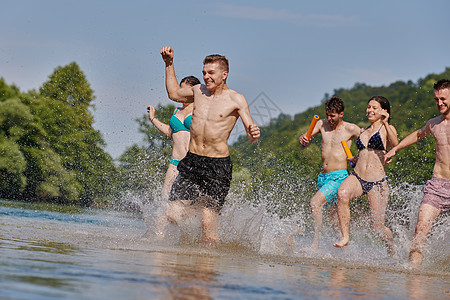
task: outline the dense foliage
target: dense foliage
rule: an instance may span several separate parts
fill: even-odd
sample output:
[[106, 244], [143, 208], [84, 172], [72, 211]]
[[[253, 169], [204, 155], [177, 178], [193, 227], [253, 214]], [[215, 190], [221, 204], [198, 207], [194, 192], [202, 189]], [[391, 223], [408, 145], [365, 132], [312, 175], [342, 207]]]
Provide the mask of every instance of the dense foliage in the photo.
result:
[[118, 171], [111, 157], [103, 149], [105, 144], [99, 132], [92, 127], [94, 120], [90, 108], [94, 99], [93, 92], [83, 73], [75, 62], [74, 62], [66, 66], [56, 68], [39, 90], [23, 93], [14, 85], [8, 86], [2, 77], [0, 81], [0, 186], [1, 184], [0, 197], [30, 201], [39, 200], [81, 204], [101, 203], [109, 200], [114, 194], [116, 186], [110, 182], [117, 182]]

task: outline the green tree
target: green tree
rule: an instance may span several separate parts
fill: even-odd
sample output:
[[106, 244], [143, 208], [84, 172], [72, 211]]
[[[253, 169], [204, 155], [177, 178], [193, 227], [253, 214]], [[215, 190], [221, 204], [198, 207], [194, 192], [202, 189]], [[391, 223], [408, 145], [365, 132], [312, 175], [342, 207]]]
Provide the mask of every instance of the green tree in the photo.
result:
[[73, 106], [89, 106], [94, 99], [93, 91], [84, 74], [76, 63], [74, 61], [68, 65], [63, 67], [59, 66], [54, 71], [49, 77], [49, 80], [43, 84], [39, 90], [41, 95], [66, 103]]
[[8, 86], [2, 77], [0, 81], [0, 166], [0, 196], [10, 198], [29, 200], [40, 200], [88, 204], [94, 202], [111, 201], [117, 193], [118, 170], [109, 154], [103, 150], [105, 144], [99, 131], [93, 128], [94, 119], [90, 111], [94, 99], [93, 91], [80, 68], [74, 62], [66, 66], [56, 68], [39, 90], [39, 94], [35, 90], [22, 94], [16, 86]]
[[93, 128], [94, 119], [89, 109], [94, 99], [93, 92], [85, 76], [77, 64], [74, 62], [64, 67], [57, 67], [40, 89], [40, 95], [46, 97], [46, 101], [36, 106], [37, 113], [41, 119], [43, 128], [47, 132], [50, 144], [54, 150], [61, 158], [62, 164], [66, 169], [75, 173], [77, 181], [81, 184], [80, 199], [83, 203], [87, 204], [93, 201], [100, 202], [107, 200], [108, 196], [116, 193], [114, 182], [118, 181], [118, 172], [111, 157], [103, 150], [105, 143], [99, 131]]
[[24, 190], [26, 183], [26, 178], [23, 173], [26, 167], [26, 161], [17, 144], [9, 140], [4, 137], [0, 137], [0, 198], [16, 198]]
[[72, 175], [64, 169], [60, 162], [60, 158], [53, 151], [45, 140], [45, 133], [39, 125], [29, 106], [20, 101], [26, 96], [20, 94], [18, 98], [9, 99], [0, 103], [0, 150], [2, 154], [0, 161], [2, 196], [8, 198], [31, 200], [37, 199], [62, 201], [63, 200], [75, 201], [78, 196]]
[[18, 88], [14, 85], [8, 86], [3, 78], [4, 77], [0, 77], [0, 102], [9, 99], [16, 97], [20, 92]]
[[[28, 107], [24, 105], [17, 99], [10, 99], [0, 102], [0, 184], [1, 190], [0, 194], [2, 197], [13, 198], [17, 197], [24, 189], [26, 184], [26, 178], [23, 173], [26, 167], [26, 161], [24, 156], [20, 149], [20, 145], [17, 143], [25, 133], [24, 127], [26, 127], [33, 118]], [[2, 90], [6, 90], [3, 85]]]

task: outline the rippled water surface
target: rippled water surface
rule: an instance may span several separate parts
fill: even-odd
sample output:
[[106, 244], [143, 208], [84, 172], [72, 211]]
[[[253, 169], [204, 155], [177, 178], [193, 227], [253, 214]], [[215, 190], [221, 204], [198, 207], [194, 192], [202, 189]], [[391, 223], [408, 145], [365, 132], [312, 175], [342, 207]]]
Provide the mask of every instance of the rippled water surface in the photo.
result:
[[[249, 247], [244, 243], [230, 239], [212, 250], [193, 242], [181, 243], [171, 240], [156, 242], [151, 234], [144, 237], [147, 228], [141, 215], [107, 210], [85, 210], [56, 207], [41, 207], [9, 201], [0, 201], [0, 299], [250, 299], [352, 299], [357, 298], [380, 299], [450, 299], [450, 276], [448, 262], [448, 239], [437, 239], [436, 243], [442, 255], [430, 252], [434, 259], [425, 260], [422, 270], [412, 271], [406, 267], [404, 255], [397, 259], [387, 259], [384, 249], [370, 242], [370, 246], [355, 243], [345, 250], [333, 249], [325, 236], [324, 246], [315, 254], [302, 251], [302, 245], [310, 242], [310, 235], [297, 235], [291, 240], [283, 238], [283, 224], [278, 224], [277, 233], [266, 235], [260, 232], [259, 249]], [[225, 222], [222, 226], [229, 228]]]

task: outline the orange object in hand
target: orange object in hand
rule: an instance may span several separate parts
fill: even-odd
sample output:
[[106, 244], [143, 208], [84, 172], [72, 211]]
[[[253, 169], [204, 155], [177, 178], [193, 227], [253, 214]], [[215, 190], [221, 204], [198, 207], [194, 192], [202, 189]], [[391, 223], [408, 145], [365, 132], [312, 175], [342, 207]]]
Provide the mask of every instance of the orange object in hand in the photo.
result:
[[313, 119], [312, 120], [309, 128], [305, 136], [309, 141], [311, 138], [312, 132], [316, 124], [319, 119], [319, 116], [318, 115], [314, 115]]
[[343, 147], [345, 151], [348, 158], [354, 157], [353, 156], [350, 150], [346, 141], [344, 140], [342, 141], [341, 142]]

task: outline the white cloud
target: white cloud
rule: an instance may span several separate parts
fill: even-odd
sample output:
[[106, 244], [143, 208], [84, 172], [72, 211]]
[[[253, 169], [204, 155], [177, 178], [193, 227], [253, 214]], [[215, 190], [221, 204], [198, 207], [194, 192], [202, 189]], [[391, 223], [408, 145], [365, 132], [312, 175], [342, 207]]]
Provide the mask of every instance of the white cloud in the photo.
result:
[[353, 16], [349, 17], [338, 15], [312, 14], [303, 14], [290, 11], [286, 9], [280, 9], [264, 8], [249, 6], [244, 6], [224, 4], [221, 4], [216, 6], [212, 13], [221, 16], [231, 18], [252, 20], [271, 21], [282, 21], [296, 24], [302, 26], [328, 27], [333, 26], [333, 27], [340, 26], [353, 26], [357, 23], [357, 18]]

